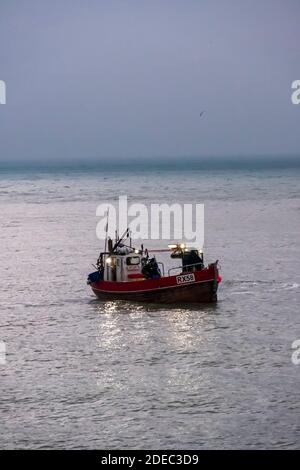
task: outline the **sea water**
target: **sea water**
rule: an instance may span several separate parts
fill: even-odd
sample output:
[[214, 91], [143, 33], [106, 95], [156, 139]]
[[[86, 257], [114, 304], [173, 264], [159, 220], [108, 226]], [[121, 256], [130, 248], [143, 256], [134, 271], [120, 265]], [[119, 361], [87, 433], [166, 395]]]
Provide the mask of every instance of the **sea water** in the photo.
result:
[[[300, 396], [300, 367], [292, 359], [292, 343], [300, 337], [300, 218], [300, 169], [213, 169], [209, 170], [149, 169], [48, 170], [6, 171], [0, 174], [0, 274], [0, 340], [5, 349], [0, 366], [0, 448], [124, 448], [190, 448], [300, 448], [299, 400]], [[219, 258], [223, 280], [219, 290], [219, 302], [215, 305], [174, 307], [97, 301], [86, 283], [86, 277], [104, 244], [96, 238], [96, 207], [104, 201], [117, 202], [120, 194], [127, 195], [130, 201], [146, 203], [205, 203], [205, 261], [212, 262]]]

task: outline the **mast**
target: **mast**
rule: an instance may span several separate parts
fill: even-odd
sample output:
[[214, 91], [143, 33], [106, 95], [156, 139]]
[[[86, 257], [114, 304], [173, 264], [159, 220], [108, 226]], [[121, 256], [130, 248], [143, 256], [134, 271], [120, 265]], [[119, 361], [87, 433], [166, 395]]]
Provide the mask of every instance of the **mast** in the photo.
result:
[[107, 217], [106, 230], [105, 245], [105, 250], [104, 250], [106, 253], [107, 249], [107, 243], [108, 233], [108, 229], [109, 213], [109, 207], [108, 205], [107, 213]]

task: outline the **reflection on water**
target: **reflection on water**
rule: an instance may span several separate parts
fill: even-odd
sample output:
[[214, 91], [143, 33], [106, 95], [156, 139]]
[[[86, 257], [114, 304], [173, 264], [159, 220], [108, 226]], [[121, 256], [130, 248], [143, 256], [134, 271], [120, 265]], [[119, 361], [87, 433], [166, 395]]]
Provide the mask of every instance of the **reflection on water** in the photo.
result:
[[[129, 393], [158, 394], [164, 386], [164, 391], [172, 394], [174, 389], [181, 388], [183, 393], [195, 391], [199, 388], [199, 379], [200, 370], [196, 369], [199, 351], [215, 341], [214, 332], [218, 319], [214, 314], [217, 310], [217, 306], [194, 306], [192, 310], [186, 306], [182, 308], [175, 307], [171, 309], [167, 306], [134, 304], [127, 302], [99, 302], [94, 304], [97, 315], [97, 343], [98, 351], [105, 359], [105, 367], [98, 371], [97, 386], [102, 391], [108, 389], [113, 393], [117, 394], [125, 390]], [[179, 366], [181, 362], [186, 363], [184, 369]], [[201, 385], [205, 377], [201, 376]]]

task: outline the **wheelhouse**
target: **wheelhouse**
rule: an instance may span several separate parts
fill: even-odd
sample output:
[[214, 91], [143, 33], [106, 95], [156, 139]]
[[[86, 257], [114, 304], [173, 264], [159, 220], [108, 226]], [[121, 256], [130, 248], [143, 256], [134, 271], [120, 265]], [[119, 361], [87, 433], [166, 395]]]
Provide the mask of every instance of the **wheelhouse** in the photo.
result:
[[116, 281], [118, 282], [136, 280], [144, 277], [142, 274], [142, 254], [133, 252], [132, 253], [122, 254], [103, 254], [103, 280], [110, 281]]

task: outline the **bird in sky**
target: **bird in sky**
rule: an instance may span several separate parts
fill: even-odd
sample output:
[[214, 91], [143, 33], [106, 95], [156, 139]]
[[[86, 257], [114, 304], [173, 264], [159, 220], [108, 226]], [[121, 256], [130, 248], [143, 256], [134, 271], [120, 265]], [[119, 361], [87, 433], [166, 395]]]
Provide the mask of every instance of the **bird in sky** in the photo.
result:
[[203, 112], [200, 112], [200, 117], [202, 117], [204, 115], [205, 111], [201, 111]]

